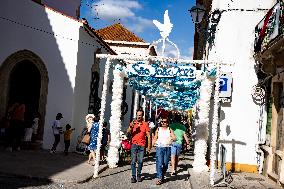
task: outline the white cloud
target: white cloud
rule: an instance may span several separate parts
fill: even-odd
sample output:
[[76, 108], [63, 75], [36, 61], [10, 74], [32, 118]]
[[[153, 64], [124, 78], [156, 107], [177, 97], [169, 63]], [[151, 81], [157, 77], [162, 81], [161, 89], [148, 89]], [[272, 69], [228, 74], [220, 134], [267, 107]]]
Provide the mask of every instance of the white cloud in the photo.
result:
[[103, 20], [112, 21], [116, 21], [120, 20], [122, 24], [126, 24], [132, 32], [140, 33], [146, 28], [150, 27], [154, 27], [153, 26], [152, 20], [137, 16], [134, 11], [137, 10], [142, 9], [142, 5], [137, 1], [135, 0], [100, 0], [93, 3], [94, 8], [92, 13], [96, 15], [98, 14], [98, 17]]
[[[178, 57], [178, 50], [172, 45], [166, 41], [165, 45], [164, 54], [163, 56], [167, 57], [176, 58]], [[159, 56], [162, 56], [162, 43], [161, 41], [158, 45], [157, 43], [157, 51]]]
[[193, 58], [194, 47], [193, 46], [189, 48], [188, 49], [188, 54], [186, 53], [185, 55], [181, 56], [181, 60], [182, 59], [192, 60]]
[[96, 10], [100, 18], [110, 20], [119, 19], [117, 18], [122, 19], [135, 16], [135, 13], [132, 11], [135, 9], [139, 9], [143, 7], [136, 1], [128, 0], [101, 0], [97, 2], [94, 2], [93, 7], [95, 7], [95, 9], [93, 9], [93, 11], [96, 15]]
[[144, 29], [149, 27], [153, 27], [154, 26], [152, 20], [146, 19], [142, 17], [135, 17], [131, 19], [133, 20], [132, 21], [129, 25], [130, 30], [131, 30], [135, 33], [139, 33], [143, 32]]
[[[168, 57], [177, 58], [178, 54], [178, 53], [177, 49], [173, 46], [169, 44], [166, 42], [165, 50], [164, 55], [166, 57]], [[188, 60], [192, 60], [193, 58], [194, 47], [189, 47], [187, 51], [187, 53], [183, 54], [182, 53], [183, 52], [179, 52], [181, 53], [179, 59], [180, 58], [181, 59]], [[162, 53], [162, 43], [160, 43], [160, 45], [159, 43], [157, 47], [158, 55], [162, 56], [160, 55], [162, 55], [161, 51]], [[180, 48], [179, 50], [181, 51]]]
[[178, 54], [177, 50], [165, 50], [164, 56], [167, 57], [177, 58]]

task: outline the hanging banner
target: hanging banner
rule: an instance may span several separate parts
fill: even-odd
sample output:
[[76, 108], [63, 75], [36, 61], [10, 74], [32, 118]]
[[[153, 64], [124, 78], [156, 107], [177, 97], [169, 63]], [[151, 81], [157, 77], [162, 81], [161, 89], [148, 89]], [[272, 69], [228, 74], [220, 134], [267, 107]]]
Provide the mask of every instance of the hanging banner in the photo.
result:
[[179, 65], [169, 66], [163, 66], [159, 64], [154, 63], [150, 64], [146, 64], [143, 62], [138, 62], [136, 63], [127, 65], [127, 69], [128, 75], [142, 76], [145, 77], [149, 76], [154, 77], [173, 77], [188, 78], [195, 79], [196, 75], [196, 68], [192, 66], [188, 65], [184, 65], [178, 66]]

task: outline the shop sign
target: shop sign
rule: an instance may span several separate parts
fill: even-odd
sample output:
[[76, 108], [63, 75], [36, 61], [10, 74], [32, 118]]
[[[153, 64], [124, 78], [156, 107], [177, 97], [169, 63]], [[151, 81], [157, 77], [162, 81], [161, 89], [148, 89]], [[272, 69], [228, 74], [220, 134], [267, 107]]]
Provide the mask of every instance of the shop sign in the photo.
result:
[[229, 99], [231, 98], [232, 90], [232, 74], [228, 72], [229, 73], [222, 73], [220, 79], [220, 92], [219, 96], [224, 103], [224, 101], [228, 102], [228, 98]]

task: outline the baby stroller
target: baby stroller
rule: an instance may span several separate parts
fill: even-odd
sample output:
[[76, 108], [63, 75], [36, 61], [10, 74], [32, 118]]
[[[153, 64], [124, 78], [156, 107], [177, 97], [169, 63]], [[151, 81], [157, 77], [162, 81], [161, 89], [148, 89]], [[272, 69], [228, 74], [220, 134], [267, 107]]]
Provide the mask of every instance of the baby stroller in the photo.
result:
[[131, 142], [124, 134], [123, 132], [121, 135], [121, 146], [119, 150], [119, 162], [122, 163], [126, 162], [127, 158], [131, 156]]
[[87, 128], [83, 128], [82, 133], [81, 131], [81, 136], [80, 134], [77, 138], [76, 150], [74, 151], [79, 154], [86, 155], [90, 154], [89, 153], [89, 151], [87, 147], [88, 145], [82, 142], [83, 137], [85, 136], [87, 132]]

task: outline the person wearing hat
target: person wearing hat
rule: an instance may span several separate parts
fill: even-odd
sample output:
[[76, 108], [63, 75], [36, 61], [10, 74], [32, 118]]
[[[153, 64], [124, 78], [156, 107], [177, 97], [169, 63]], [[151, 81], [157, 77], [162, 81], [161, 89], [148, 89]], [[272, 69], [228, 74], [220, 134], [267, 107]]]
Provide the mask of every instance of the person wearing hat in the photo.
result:
[[[88, 130], [90, 130], [94, 121], [94, 116], [95, 118], [94, 114], [87, 114], [85, 118], [86, 124], [83, 128], [81, 133], [77, 138], [76, 151], [77, 153], [87, 155], [89, 150], [88, 150], [87, 146], [88, 148], [89, 143], [85, 143], [83, 140], [85, 135], [88, 134]], [[89, 156], [91, 156], [90, 154]]]
[[92, 125], [88, 125], [87, 123], [87, 129], [90, 136], [90, 141], [88, 145], [88, 149], [90, 152], [88, 162], [90, 165], [90, 162], [92, 159], [95, 160], [96, 156], [95, 152], [97, 148], [97, 141], [99, 129], [99, 117], [98, 115], [94, 115], [93, 120], [93, 121]]
[[50, 151], [50, 153], [55, 153], [56, 151], [57, 145], [59, 144], [60, 140], [60, 135], [62, 132], [62, 127], [60, 125], [60, 119], [62, 119], [63, 118], [62, 113], [57, 113], [56, 118], [57, 119], [53, 122], [52, 127], [53, 132], [54, 136], [55, 139], [52, 147]]

